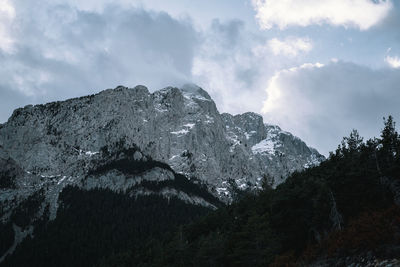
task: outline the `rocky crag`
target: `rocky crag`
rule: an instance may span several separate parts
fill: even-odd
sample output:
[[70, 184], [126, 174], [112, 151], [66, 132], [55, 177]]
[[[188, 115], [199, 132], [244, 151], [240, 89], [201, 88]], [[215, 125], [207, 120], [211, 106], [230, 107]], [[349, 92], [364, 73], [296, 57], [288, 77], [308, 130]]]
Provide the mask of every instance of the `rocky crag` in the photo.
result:
[[[226, 203], [230, 202], [238, 190], [255, 190], [261, 187], [263, 180], [275, 186], [283, 182], [291, 172], [317, 165], [325, 158], [314, 149], [309, 147], [298, 138], [276, 126], [264, 123], [261, 116], [251, 112], [238, 115], [220, 114], [214, 102], [206, 91], [194, 85], [186, 85], [181, 88], [170, 87], [151, 93], [144, 85], [133, 88], [119, 87], [88, 96], [40, 105], [31, 105], [15, 110], [7, 122], [0, 126], [0, 215], [3, 223], [10, 221], [16, 208], [31, 196], [40, 195], [41, 203], [32, 216], [32, 221], [48, 210], [50, 219], [54, 219], [57, 213], [59, 193], [67, 186], [72, 185], [89, 190], [93, 188], [105, 188], [134, 195], [160, 195], [167, 197], [175, 196], [188, 203], [214, 208], [218, 205], [213, 196]], [[142, 181], [159, 182], [175, 180], [178, 175], [207, 189], [210, 196], [168, 186], [160, 187], [156, 190], [141, 186]]]

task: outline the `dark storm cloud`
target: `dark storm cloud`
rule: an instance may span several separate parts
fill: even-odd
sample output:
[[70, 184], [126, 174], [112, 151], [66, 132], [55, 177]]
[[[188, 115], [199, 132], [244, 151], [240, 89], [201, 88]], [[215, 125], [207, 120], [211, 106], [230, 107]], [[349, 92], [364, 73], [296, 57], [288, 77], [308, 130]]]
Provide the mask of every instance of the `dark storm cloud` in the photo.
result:
[[14, 42], [12, 52], [0, 51], [0, 122], [4, 122], [15, 108], [22, 105], [63, 99], [92, 93], [121, 84], [128, 86], [139, 84], [145, 84], [154, 90], [169, 85], [176, 85], [191, 80], [191, 70], [194, 53], [200, 42], [199, 35], [188, 20], [177, 20], [164, 13], [147, 12], [141, 9], [125, 9], [110, 5], [101, 12], [91, 12], [78, 10], [67, 5], [57, 5], [45, 4], [36, 6], [26, 1], [17, 3], [16, 10], [12, 35]]

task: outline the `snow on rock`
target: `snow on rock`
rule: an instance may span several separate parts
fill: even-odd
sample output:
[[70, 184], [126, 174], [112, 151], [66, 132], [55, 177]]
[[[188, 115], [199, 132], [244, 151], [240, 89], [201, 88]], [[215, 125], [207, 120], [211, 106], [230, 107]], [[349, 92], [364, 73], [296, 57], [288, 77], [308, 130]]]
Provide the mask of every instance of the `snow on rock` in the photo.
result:
[[[234, 185], [240, 189], [254, 188], [260, 183], [257, 179], [267, 173], [281, 183], [292, 171], [304, 169], [321, 161], [324, 158], [299, 139], [275, 126], [264, 123], [262, 116], [251, 112], [233, 116], [226, 113], [220, 114], [215, 104], [207, 92], [198, 86], [191, 84], [181, 88], [169, 87], [150, 93], [144, 85], [133, 88], [120, 87], [106, 90], [94, 95], [41, 105], [29, 106], [16, 110], [8, 121], [0, 129], [0, 150], [4, 150], [12, 158], [16, 160], [23, 170], [27, 170], [33, 174], [24, 173], [27, 177], [37, 175], [39, 180], [34, 186], [38, 186], [46, 180], [54, 186], [54, 193], [68, 182], [70, 178], [46, 177], [57, 172], [67, 177], [74, 177], [73, 181], [78, 183], [80, 177], [85, 177], [90, 169], [103, 159], [103, 148], [107, 147], [112, 151], [131, 148], [136, 145], [142, 153], [142, 158], [149, 158], [169, 164], [175, 172], [187, 174], [188, 178], [195, 177], [207, 185], [210, 190], [226, 202], [231, 201], [233, 185], [225, 183], [231, 179], [244, 181]], [[28, 179], [21, 179], [21, 185], [32, 186]]]
[[259, 154], [263, 153], [272, 154], [272, 155], [275, 154], [275, 144], [272, 140], [268, 139], [265, 139], [253, 146], [252, 147], [251, 149], [254, 154], [260, 153]]
[[188, 131], [190, 130], [184, 129], [182, 129], [182, 130], [170, 132], [171, 134], [180, 135], [184, 135], [190, 132]]
[[186, 127], [190, 129], [192, 129], [195, 125], [195, 123], [187, 123], [189, 124], [185, 124], [184, 127]]
[[100, 153], [98, 152], [87, 151], [86, 150], [85, 155], [90, 156], [96, 155]]
[[68, 177], [64, 176], [57, 182], [58, 185], [62, 183], [62, 182]]
[[217, 188], [216, 189], [216, 190], [218, 194], [218, 195], [222, 196], [220, 195], [225, 195], [223, 196], [228, 197], [230, 194], [229, 189], [226, 187], [219, 187]]

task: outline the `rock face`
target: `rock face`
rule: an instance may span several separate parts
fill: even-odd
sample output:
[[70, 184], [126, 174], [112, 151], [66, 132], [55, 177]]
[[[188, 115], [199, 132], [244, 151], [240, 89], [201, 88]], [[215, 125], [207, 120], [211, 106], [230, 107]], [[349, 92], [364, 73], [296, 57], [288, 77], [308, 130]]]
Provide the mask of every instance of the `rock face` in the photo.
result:
[[[56, 218], [59, 193], [67, 186], [75, 186], [88, 190], [95, 188], [105, 188], [135, 196], [158, 194], [166, 198], [175, 197], [190, 204], [213, 208], [218, 207], [218, 199], [226, 203], [230, 201], [237, 190], [253, 190], [261, 187], [264, 177], [273, 187], [283, 182], [291, 172], [317, 165], [325, 158], [314, 149], [310, 148], [301, 140], [275, 126], [264, 123], [260, 115], [251, 112], [239, 115], [220, 114], [215, 104], [206, 91], [194, 85], [185, 85], [181, 89], [170, 87], [151, 93], [143, 85], [133, 88], [119, 87], [103, 91], [97, 94], [43, 105], [28, 106], [16, 110], [5, 124], [0, 125], [0, 221], [8, 224], [15, 216], [15, 211], [28, 200], [35, 203], [35, 209], [29, 209], [29, 220], [22, 227], [26, 230], [45, 214], [51, 219]], [[190, 186], [201, 186], [208, 190], [206, 194]], [[157, 186], [147, 187], [144, 184], [157, 183]], [[13, 225], [14, 230], [22, 225]]]
[[264, 123], [262, 117], [254, 113], [247, 113], [235, 116], [219, 113], [215, 104], [206, 91], [194, 85], [187, 85], [180, 89], [170, 87], [151, 93], [143, 86], [137, 86], [132, 89], [120, 86], [114, 89], [108, 89], [97, 94], [43, 105], [29, 106], [15, 110], [10, 119], [0, 129], [0, 144], [4, 159], [15, 161], [26, 177], [26, 184], [36, 179], [41, 181], [39, 187], [54, 179], [58, 184], [84, 177], [92, 166], [104, 156], [102, 151], [115, 151], [119, 148], [130, 148], [135, 145], [139, 148], [134, 156], [138, 159], [149, 158], [166, 163], [175, 171], [183, 174], [190, 178], [196, 178], [206, 183], [210, 191], [225, 201], [230, 201], [232, 187], [236, 186], [240, 189], [259, 188], [264, 174], [274, 179], [273, 185], [281, 183], [291, 172], [319, 164], [324, 158], [314, 149], [310, 148], [299, 139], [275, 126]]

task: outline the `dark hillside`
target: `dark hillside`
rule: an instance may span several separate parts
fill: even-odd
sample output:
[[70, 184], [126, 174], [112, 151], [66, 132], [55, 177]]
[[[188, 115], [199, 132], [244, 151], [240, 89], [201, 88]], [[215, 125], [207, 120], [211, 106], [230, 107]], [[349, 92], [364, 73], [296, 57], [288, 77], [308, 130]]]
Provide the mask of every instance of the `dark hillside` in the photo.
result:
[[196, 222], [179, 229], [172, 237], [164, 241], [154, 240], [148, 243], [140, 251], [130, 250], [125, 253], [114, 256], [104, 261], [103, 266], [265, 266], [271, 264], [275, 266], [308, 265], [314, 262], [323, 260], [337, 262], [346, 257], [357, 261], [356, 255], [367, 255], [371, 258], [392, 258], [400, 254], [400, 211], [398, 207], [400, 192], [400, 139], [390, 116], [385, 122], [380, 138], [364, 141], [355, 130], [350, 134], [330, 157], [319, 166], [294, 175], [274, 190], [267, 187], [257, 195], [250, 194], [234, 204], [211, 213]]

